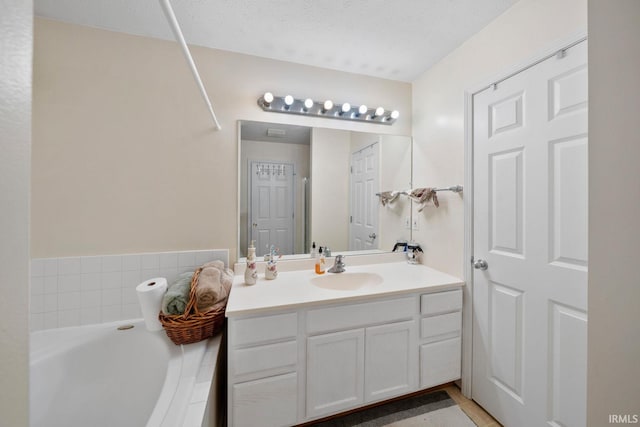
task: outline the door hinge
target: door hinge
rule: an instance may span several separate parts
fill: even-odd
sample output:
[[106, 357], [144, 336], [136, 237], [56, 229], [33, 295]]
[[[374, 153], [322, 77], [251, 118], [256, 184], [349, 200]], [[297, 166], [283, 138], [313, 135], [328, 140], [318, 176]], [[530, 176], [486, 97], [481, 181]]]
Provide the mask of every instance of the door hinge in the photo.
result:
[[351, 175], [353, 172], [353, 168], [354, 167], [350, 166], [350, 171]]
[[350, 216], [349, 222], [352, 223], [352, 216]]

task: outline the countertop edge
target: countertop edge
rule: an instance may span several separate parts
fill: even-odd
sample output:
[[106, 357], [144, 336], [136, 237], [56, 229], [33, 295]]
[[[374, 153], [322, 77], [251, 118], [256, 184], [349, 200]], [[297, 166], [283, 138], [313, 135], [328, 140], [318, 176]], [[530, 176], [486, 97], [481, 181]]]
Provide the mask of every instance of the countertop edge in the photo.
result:
[[346, 296], [339, 296], [335, 298], [300, 302], [280, 305], [272, 305], [268, 307], [264, 307], [234, 310], [230, 312], [225, 312], [225, 318], [232, 318], [260, 314], [281, 312], [285, 311], [302, 309], [319, 306], [324, 306], [338, 304], [366, 302], [377, 299], [410, 294], [423, 293], [431, 293], [462, 288], [466, 285], [464, 281], [455, 282], [433, 285], [426, 285], [419, 287], [400, 289], [365, 295]]

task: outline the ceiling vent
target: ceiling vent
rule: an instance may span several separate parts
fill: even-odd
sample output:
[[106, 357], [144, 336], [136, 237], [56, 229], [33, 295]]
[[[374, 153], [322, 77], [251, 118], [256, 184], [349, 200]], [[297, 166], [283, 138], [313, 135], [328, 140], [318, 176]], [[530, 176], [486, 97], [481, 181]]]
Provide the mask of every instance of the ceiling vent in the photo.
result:
[[286, 135], [286, 130], [282, 129], [268, 128], [267, 131], [267, 136], [271, 137], [280, 138], [284, 138]]

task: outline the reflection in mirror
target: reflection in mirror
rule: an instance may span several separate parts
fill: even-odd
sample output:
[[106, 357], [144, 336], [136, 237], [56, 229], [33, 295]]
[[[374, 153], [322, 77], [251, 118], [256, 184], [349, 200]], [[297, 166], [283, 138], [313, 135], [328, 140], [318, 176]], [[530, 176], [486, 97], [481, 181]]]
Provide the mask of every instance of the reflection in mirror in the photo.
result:
[[245, 257], [249, 241], [255, 240], [256, 254], [262, 257], [272, 244], [284, 255], [309, 253], [312, 244], [330, 248], [333, 255], [347, 251], [362, 251], [375, 253], [390, 251], [398, 240], [410, 241], [411, 237], [410, 224], [411, 208], [409, 198], [399, 197], [383, 206], [376, 194], [382, 191], [405, 190], [411, 188], [411, 154], [412, 146], [410, 137], [249, 121], [240, 121], [240, 134], [239, 196], [240, 204], [239, 239], [239, 258]]

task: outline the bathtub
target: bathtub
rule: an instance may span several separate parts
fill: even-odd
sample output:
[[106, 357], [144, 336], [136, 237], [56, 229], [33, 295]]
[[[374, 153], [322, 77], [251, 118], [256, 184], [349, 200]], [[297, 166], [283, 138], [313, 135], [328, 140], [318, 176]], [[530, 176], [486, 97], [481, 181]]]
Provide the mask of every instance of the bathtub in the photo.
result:
[[[154, 332], [146, 331], [143, 320], [133, 320], [95, 325], [38, 331], [31, 334], [30, 367], [30, 426], [35, 427], [96, 427], [105, 426], [156, 427], [201, 426], [205, 412], [219, 351], [220, 337], [185, 346], [176, 346], [166, 336], [164, 331]], [[122, 325], [133, 325], [132, 329], [118, 330]]]

